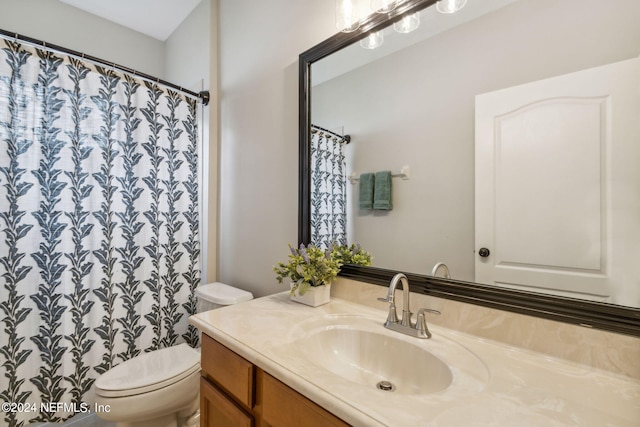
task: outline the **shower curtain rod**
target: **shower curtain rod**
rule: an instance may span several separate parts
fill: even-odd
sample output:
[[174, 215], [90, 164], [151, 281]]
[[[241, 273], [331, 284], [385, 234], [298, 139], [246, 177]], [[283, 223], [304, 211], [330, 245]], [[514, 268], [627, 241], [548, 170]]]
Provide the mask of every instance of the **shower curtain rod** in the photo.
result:
[[319, 126], [315, 125], [312, 124], [311, 127], [330, 134], [334, 136], [342, 139], [346, 143], [344, 144], [349, 144], [351, 140], [351, 136], [347, 134], [348, 135], [340, 135], [335, 132], [325, 129]]
[[107, 61], [81, 52], [76, 51], [16, 33], [0, 29], [0, 34], [7, 39], [19, 40], [28, 43], [37, 47], [42, 47], [54, 51], [56, 51], [85, 59], [98, 64], [107, 66], [118, 70], [127, 73], [134, 75], [149, 81], [157, 83], [170, 88], [178, 90], [193, 97], [202, 100], [204, 106], [207, 106], [210, 100], [210, 95], [209, 91], [202, 91], [197, 93], [161, 79], [112, 62]]

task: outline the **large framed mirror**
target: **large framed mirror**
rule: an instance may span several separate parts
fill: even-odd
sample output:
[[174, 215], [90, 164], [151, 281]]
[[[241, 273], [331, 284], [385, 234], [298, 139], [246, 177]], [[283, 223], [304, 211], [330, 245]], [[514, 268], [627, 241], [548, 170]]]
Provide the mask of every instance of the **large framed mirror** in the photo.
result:
[[[339, 171], [345, 204], [341, 225], [349, 243], [358, 242], [375, 257], [372, 267], [346, 265], [340, 275], [386, 286], [395, 272], [406, 272], [415, 292], [633, 335], [640, 336], [640, 89], [640, 3], [634, 0], [467, 0], [465, 7], [455, 14], [438, 13], [435, 0], [404, 0], [388, 13], [373, 13], [362, 19], [357, 31], [339, 33], [300, 55], [299, 122], [299, 242], [321, 244], [314, 228], [314, 166], [311, 151], [313, 135], [319, 134], [340, 141], [348, 133], [350, 144], [342, 144]], [[372, 209], [360, 204], [360, 176], [381, 171], [391, 171], [393, 209]], [[406, 34], [400, 24], [407, 16], [419, 17], [420, 27]], [[383, 45], [373, 50], [363, 47], [372, 34], [382, 34]], [[443, 262], [448, 268], [433, 269]]]

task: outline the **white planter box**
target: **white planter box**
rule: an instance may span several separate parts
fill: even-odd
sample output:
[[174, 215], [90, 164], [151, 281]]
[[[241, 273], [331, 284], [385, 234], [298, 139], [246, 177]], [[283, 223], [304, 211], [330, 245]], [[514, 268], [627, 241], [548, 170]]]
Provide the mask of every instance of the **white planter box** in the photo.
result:
[[330, 300], [330, 285], [323, 285], [325, 286], [310, 287], [304, 295], [299, 295], [296, 290], [295, 294], [290, 296], [291, 300], [296, 302], [315, 307], [328, 303]]

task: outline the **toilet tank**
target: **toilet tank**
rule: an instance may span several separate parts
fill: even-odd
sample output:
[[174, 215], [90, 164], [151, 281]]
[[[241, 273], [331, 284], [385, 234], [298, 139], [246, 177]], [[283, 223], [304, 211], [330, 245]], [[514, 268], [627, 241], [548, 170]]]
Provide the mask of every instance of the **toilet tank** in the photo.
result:
[[218, 282], [216, 282], [200, 286], [196, 288], [197, 306], [197, 311], [198, 313], [218, 308], [223, 306], [236, 304], [254, 299], [252, 293]]

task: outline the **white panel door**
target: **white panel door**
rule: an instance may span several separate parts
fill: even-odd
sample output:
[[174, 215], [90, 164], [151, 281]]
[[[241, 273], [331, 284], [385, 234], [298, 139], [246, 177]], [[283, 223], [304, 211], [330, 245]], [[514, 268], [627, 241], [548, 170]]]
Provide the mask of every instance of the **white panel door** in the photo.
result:
[[[633, 59], [476, 96], [476, 282], [626, 304], [640, 304], [640, 158], [640, 59]], [[489, 256], [480, 256], [480, 248], [489, 249]]]

